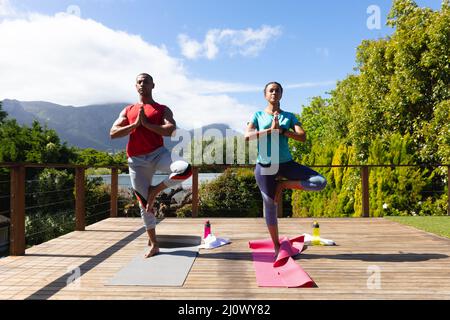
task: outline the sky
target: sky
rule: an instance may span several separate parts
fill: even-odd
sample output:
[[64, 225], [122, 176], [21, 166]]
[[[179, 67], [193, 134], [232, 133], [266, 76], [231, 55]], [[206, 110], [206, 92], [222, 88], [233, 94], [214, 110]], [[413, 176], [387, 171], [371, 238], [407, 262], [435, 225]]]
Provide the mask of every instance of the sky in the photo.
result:
[[[138, 102], [134, 86], [136, 75], [142, 72], [151, 73], [155, 81], [154, 97], [156, 101], [170, 107], [179, 127], [186, 129], [196, 128], [212, 123], [224, 123], [241, 132], [255, 111], [264, 109], [267, 104], [263, 94], [265, 84], [272, 81], [280, 82], [285, 90], [280, 104], [283, 110], [298, 113], [315, 96], [327, 97], [338, 81], [354, 73], [356, 48], [363, 40], [383, 38], [393, 33], [393, 29], [385, 25], [392, 2], [387, 0], [276, 0], [41, 0], [0, 0], [0, 99], [16, 99], [24, 101], [44, 101], [73, 106], [119, 102], [124, 104]], [[417, 5], [440, 10], [441, 0], [416, 0]]]

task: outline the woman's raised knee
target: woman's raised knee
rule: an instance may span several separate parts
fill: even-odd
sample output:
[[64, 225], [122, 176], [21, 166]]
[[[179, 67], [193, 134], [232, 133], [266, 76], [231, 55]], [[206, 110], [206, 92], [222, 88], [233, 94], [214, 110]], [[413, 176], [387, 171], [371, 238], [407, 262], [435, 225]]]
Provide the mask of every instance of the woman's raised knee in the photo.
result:
[[319, 177], [317, 184], [318, 189], [319, 191], [324, 189], [325, 188], [327, 184], [327, 180], [321, 175], [317, 176]]

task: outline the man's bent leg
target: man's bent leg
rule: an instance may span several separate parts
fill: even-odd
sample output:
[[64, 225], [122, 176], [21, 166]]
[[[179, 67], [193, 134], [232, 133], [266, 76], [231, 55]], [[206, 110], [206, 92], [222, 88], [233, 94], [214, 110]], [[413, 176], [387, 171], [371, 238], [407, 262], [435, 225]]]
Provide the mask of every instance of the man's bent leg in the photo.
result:
[[148, 202], [147, 206], [151, 208], [152, 207], [157, 195], [162, 191], [167, 188], [169, 188], [179, 184], [189, 178], [192, 174], [192, 169], [189, 163], [182, 159], [178, 159], [173, 162], [171, 157], [170, 152], [165, 149], [158, 160], [156, 164], [156, 170], [163, 172], [170, 172], [169, 177], [156, 186], [150, 186], [148, 190], [147, 200]]

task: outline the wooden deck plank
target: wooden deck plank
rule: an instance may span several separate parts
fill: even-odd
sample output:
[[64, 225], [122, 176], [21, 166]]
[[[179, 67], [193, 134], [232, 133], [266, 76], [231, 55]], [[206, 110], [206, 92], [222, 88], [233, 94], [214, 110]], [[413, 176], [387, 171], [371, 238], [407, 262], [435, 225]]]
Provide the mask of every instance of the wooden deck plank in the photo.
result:
[[[317, 284], [319, 288], [261, 288], [257, 287], [251, 254], [248, 245], [249, 240], [268, 238], [264, 220], [260, 218], [211, 218], [213, 233], [218, 236], [231, 238], [232, 244], [211, 250], [201, 250], [192, 267], [183, 287], [104, 286], [125, 264], [142, 252], [148, 243], [140, 218], [110, 218], [87, 227], [85, 231], [76, 231], [26, 250], [26, 256], [0, 258], [0, 299], [229, 299], [290, 299], [294, 300], [307, 299], [450, 299], [450, 240], [383, 219], [319, 219], [322, 237], [335, 240], [338, 246], [328, 247], [310, 247], [296, 260]], [[202, 235], [204, 219], [164, 219], [157, 227], [157, 234], [190, 235]], [[280, 234], [292, 237], [305, 232], [311, 233], [312, 219], [290, 219], [280, 219]], [[368, 268], [378, 267], [380, 271], [380, 289], [369, 289], [367, 283], [369, 276]], [[81, 267], [81, 276], [79, 284], [66, 284], [72, 268]]]

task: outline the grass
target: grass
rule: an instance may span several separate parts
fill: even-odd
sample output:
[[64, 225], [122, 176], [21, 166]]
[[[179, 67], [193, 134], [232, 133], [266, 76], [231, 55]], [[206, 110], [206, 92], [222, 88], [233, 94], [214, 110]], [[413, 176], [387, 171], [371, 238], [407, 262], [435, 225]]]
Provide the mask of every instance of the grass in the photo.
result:
[[414, 227], [437, 235], [445, 237], [450, 238], [450, 216], [417, 216], [411, 217], [393, 216], [385, 217], [385, 218], [390, 220]]

